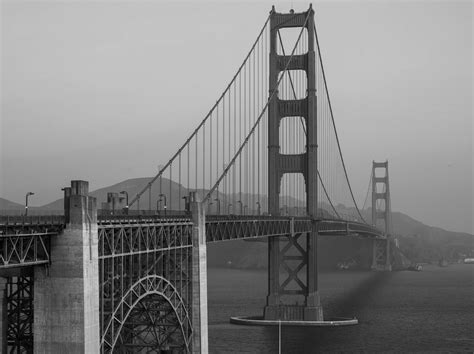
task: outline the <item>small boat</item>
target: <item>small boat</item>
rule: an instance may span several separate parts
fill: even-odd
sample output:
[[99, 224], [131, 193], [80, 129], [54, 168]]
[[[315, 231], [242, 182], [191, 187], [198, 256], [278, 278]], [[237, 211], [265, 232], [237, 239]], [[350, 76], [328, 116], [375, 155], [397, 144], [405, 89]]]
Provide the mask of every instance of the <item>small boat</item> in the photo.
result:
[[407, 270], [414, 271], [422, 271], [423, 268], [421, 264], [417, 263], [415, 264], [414, 264], [408, 267]]

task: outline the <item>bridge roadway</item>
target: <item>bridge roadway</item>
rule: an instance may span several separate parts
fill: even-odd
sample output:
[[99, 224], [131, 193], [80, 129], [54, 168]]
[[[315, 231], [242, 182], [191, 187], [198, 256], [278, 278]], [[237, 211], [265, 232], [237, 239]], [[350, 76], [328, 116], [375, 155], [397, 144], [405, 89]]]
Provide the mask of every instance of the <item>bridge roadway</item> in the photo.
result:
[[[129, 254], [136, 254], [191, 247], [192, 220], [190, 216], [182, 213], [179, 215], [103, 215], [98, 217], [99, 245], [99, 258], [106, 258]], [[386, 239], [384, 233], [372, 226], [360, 222], [326, 218], [318, 219], [313, 223], [309, 217], [228, 215], [207, 215], [206, 220], [206, 235], [207, 243], [229, 240], [283, 236], [311, 231], [313, 227], [317, 227], [320, 236], [339, 236], [378, 239]], [[59, 236], [66, 225], [64, 216], [56, 215], [54, 216], [0, 216], [0, 269], [35, 266], [50, 263], [50, 237]]]

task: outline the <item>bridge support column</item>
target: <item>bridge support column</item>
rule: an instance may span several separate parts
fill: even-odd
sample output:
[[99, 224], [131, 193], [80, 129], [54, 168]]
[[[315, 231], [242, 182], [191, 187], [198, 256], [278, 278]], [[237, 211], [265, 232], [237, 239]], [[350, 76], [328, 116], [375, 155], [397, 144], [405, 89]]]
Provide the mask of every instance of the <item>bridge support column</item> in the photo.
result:
[[0, 277], [0, 353], [7, 353], [7, 332], [8, 322], [7, 301], [7, 293], [6, 289], [7, 285], [7, 278], [3, 277]]
[[[318, 290], [318, 270], [317, 225], [315, 221], [312, 232], [305, 233], [294, 233], [294, 219], [290, 224], [291, 234], [284, 238], [279, 239], [275, 237], [278, 242], [269, 242], [269, 293], [267, 297], [267, 303], [264, 309], [264, 320], [307, 321], [323, 321], [323, 313]], [[280, 279], [282, 269], [288, 273], [286, 277]], [[305, 278], [299, 276], [306, 267]]]
[[99, 304], [98, 242], [97, 213], [96, 199], [88, 196], [88, 182], [82, 181], [71, 181], [71, 188], [65, 188], [65, 203], [66, 227], [63, 233], [51, 239], [51, 266], [47, 268], [35, 267], [34, 298], [34, 353], [98, 353], [100, 349]]
[[318, 235], [317, 230], [314, 230], [307, 234], [307, 281], [306, 279], [307, 286], [306, 301], [304, 311], [304, 320], [309, 321], [323, 321], [323, 310], [320, 301], [318, 286]]
[[195, 192], [190, 193], [190, 208], [192, 216], [193, 227], [192, 240], [193, 245], [192, 250], [192, 325], [193, 329], [192, 344], [192, 353], [199, 353], [208, 354], [208, 318], [207, 295], [207, 253], [204, 209]]
[[392, 271], [390, 256], [390, 242], [389, 238], [386, 239], [374, 239], [373, 244], [373, 249], [372, 270], [381, 271]]
[[268, 239], [268, 288], [267, 303], [264, 309], [264, 319], [278, 319], [280, 315], [279, 314], [280, 296], [279, 292], [280, 288], [279, 274], [280, 268], [280, 242], [279, 237], [273, 237]]
[[[268, 118], [268, 213], [276, 217], [280, 212], [280, 197], [282, 177], [286, 174], [294, 173], [303, 175], [306, 187], [307, 215], [316, 222], [318, 210], [317, 117], [316, 76], [316, 61], [314, 23], [314, 12], [311, 6], [307, 12], [296, 14], [292, 12], [287, 14], [277, 13], [273, 8], [270, 17], [269, 89]], [[313, 231], [305, 234], [294, 232], [292, 221], [292, 229], [286, 237], [274, 238], [268, 241], [269, 277], [267, 302], [264, 312], [264, 318], [270, 320], [304, 320], [315, 321], [324, 320], [318, 292], [317, 239], [318, 234], [316, 224]], [[279, 40], [279, 31], [291, 27], [306, 27], [308, 52], [301, 55], [305, 60], [292, 62], [290, 66], [281, 64], [289, 60], [289, 56], [281, 55], [277, 51]], [[288, 119], [304, 119], [306, 126], [306, 152], [299, 154], [286, 154], [281, 152], [280, 130], [283, 118]], [[279, 93], [279, 76], [285, 70], [304, 70], [307, 75], [307, 97], [299, 99], [294, 93], [292, 100]], [[280, 270], [286, 271], [288, 275], [280, 281]]]

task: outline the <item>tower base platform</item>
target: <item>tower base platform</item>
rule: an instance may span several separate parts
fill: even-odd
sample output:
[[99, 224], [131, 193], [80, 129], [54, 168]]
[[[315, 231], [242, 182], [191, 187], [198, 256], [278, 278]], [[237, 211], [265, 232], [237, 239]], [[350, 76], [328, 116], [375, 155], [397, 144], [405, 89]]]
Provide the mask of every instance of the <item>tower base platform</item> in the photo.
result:
[[347, 326], [359, 324], [357, 318], [334, 318], [330, 320], [316, 321], [290, 320], [266, 320], [259, 316], [251, 316], [249, 317], [230, 317], [230, 323], [233, 324], [242, 325], [265, 326], [277, 326], [281, 324], [283, 326], [296, 326], [319, 327], [326, 327]]

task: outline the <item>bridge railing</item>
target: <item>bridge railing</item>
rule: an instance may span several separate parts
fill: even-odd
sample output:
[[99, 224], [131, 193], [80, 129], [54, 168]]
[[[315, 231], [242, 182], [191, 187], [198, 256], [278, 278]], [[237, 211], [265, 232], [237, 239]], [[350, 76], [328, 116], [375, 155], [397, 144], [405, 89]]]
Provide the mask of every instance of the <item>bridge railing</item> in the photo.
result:
[[18, 224], [25, 225], [61, 225], [65, 223], [65, 219], [64, 215], [29, 215], [27, 216], [23, 215], [19, 216], [5, 215], [0, 215], [0, 225], [20, 225]]
[[111, 224], [138, 224], [142, 223], [146, 224], [151, 223], [159, 223], [163, 224], [184, 221], [190, 221], [191, 219], [190, 215], [182, 214], [156, 215], [102, 215], [98, 216], [98, 225]]
[[57, 235], [64, 229], [65, 221], [64, 215], [23, 216], [22, 216], [0, 215], [0, 269], [46, 264], [50, 263], [50, 236]]

